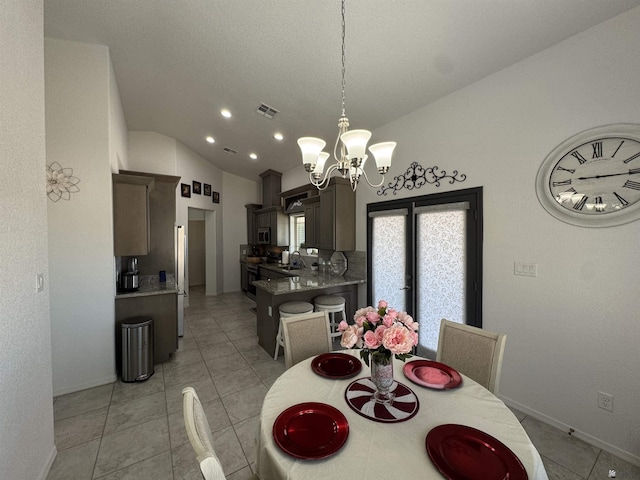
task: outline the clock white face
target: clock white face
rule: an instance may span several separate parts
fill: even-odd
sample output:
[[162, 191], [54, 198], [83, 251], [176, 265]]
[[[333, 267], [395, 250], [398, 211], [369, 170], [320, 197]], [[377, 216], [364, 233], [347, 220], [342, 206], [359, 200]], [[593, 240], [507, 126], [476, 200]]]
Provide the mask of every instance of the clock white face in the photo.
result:
[[568, 223], [583, 226], [610, 226], [630, 222], [640, 217], [640, 126], [630, 125], [613, 125], [587, 131], [570, 138], [557, 147], [544, 161], [539, 171], [536, 185], [538, 196], [544, 208], [554, 216]]

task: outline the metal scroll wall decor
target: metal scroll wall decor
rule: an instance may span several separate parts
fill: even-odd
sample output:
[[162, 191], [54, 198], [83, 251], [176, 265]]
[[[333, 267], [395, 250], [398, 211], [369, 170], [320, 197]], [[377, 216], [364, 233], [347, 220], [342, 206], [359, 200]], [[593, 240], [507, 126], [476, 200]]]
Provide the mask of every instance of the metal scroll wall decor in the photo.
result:
[[77, 185], [80, 181], [80, 179], [73, 176], [73, 169], [69, 168], [64, 168], [55, 161], [51, 164], [46, 166], [46, 189], [47, 195], [54, 203], [61, 199], [70, 200], [71, 194], [81, 191]]
[[395, 196], [399, 190], [405, 188], [409, 190], [417, 189], [426, 184], [432, 184], [440, 188], [441, 180], [447, 179], [450, 185], [456, 182], [462, 182], [466, 180], [466, 175], [462, 174], [455, 170], [449, 175], [445, 170], [438, 172], [438, 166], [429, 167], [427, 168], [423, 167], [416, 162], [413, 162], [404, 174], [394, 177], [394, 181], [390, 182], [387, 186], [380, 188], [377, 192], [378, 195], [386, 195], [390, 189]]

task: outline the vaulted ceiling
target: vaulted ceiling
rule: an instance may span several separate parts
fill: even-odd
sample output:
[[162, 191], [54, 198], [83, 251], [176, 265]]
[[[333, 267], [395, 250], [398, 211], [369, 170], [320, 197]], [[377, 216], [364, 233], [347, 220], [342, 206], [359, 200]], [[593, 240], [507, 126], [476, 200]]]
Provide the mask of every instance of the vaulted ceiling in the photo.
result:
[[[108, 45], [129, 131], [153, 131], [173, 137], [224, 171], [258, 181], [258, 174], [269, 168], [284, 172], [301, 163], [296, 140], [302, 136], [319, 136], [327, 141], [327, 151], [333, 148], [341, 109], [341, 3], [336, 0], [45, 0], [45, 37]], [[346, 0], [346, 110], [352, 127], [372, 130], [640, 4], [640, 0]], [[256, 113], [261, 103], [279, 111], [272, 119]], [[224, 108], [231, 110], [232, 118], [223, 118], [219, 112]], [[285, 139], [276, 142], [273, 133], [281, 132]], [[205, 141], [206, 135], [216, 138], [212, 145]], [[373, 136], [372, 142], [392, 140]], [[257, 161], [248, 157], [252, 152], [258, 155]], [[225, 147], [238, 153], [226, 153]]]

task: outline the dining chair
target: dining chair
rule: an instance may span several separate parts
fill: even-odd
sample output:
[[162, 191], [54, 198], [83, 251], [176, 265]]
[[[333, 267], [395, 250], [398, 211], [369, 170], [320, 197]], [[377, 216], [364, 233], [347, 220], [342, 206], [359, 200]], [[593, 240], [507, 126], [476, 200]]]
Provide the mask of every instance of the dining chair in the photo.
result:
[[205, 480], [225, 480], [225, 476], [220, 462], [214, 450], [211, 432], [205, 413], [195, 390], [191, 387], [187, 387], [182, 390], [183, 396], [183, 413], [185, 426], [189, 440], [196, 453], [202, 474]]
[[281, 318], [283, 330], [285, 357], [285, 365], [287, 369], [303, 360], [315, 355], [333, 351], [328, 312], [313, 312], [289, 317]]
[[452, 367], [481, 384], [495, 395], [498, 393], [504, 350], [507, 335], [490, 332], [479, 328], [442, 319], [440, 328], [436, 361]]

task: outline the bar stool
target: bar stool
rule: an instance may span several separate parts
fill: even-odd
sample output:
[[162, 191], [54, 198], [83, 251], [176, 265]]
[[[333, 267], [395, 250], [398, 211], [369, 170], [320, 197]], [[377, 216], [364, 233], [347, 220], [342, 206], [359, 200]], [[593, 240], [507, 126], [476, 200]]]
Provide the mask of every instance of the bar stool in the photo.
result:
[[[285, 302], [279, 306], [279, 318], [296, 316], [302, 314], [311, 313], [314, 311], [314, 307], [311, 303], [294, 301], [295, 302]], [[274, 360], [278, 359], [280, 346], [284, 347], [284, 341], [282, 325], [282, 321], [280, 319], [276, 340], [274, 356]]]
[[330, 320], [331, 334], [332, 337], [338, 337], [343, 334], [337, 330], [339, 323], [335, 318], [336, 313], [342, 313], [342, 320], [346, 321], [347, 320], [345, 308], [346, 301], [343, 297], [336, 295], [321, 295], [314, 298], [314, 305], [315, 311], [323, 311], [329, 313]]

